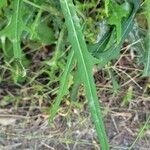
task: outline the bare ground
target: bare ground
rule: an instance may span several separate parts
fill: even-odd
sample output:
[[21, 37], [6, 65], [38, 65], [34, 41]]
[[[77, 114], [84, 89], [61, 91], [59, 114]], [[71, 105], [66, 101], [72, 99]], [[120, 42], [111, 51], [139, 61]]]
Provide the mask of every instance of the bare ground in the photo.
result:
[[[52, 89], [46, 86], [45, 89], [40, 88], [45, 84], [45, 79], [40, 76], [41, 80], [33, 82], [33, 85], [27, 84], [20, 86], [15, 86], [11, 83], [6, 81], [0, 84], [0, 150], [83, 150], [81, 149], [90, 150], [99, 150], [100, 145], [97, 140], [95, 129], [91, 121], [90, 114], [88, 110], [87, 102], [84, 97], [82, 90], [79, 94], [79, 101], [71, 101], [69, 97], [65, 98], [57, 115], [53, 123], [49, 126], [48, 121], [49, 109], [54, 97], [48, 92]], [[141, 77], [141, 71], [134, 61], [134, 60], [129, 53], [123, 53], [118, 62], [114, 65], [117, 73], [116, 78], [121, 85], [120, 91], [114, 94], [112, 85], [109, 78], [106, 74], [105, 70], [95, 72], [95, 79], [102, 107], [102, 111], [109, 140], [112, 150], [127, 150], [131, 145], [133, 150], [150, 150], [150, 123], [149, 119], [150, 107], [150, 96], [149, 79]], [[133, 90], [132, 100], [129, 101], [127, 105], [122, 105], [123, 98], [130, 86]]]

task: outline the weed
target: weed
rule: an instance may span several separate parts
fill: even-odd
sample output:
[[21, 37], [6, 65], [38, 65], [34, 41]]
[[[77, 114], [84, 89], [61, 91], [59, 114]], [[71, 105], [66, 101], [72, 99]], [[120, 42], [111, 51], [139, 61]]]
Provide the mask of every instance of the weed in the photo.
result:
[[[70, 96], [74, 103], [76, 103], [77, 94], [81, 84], [84, 87], [88, 104], [92, 119], [95, 125], [98, 137], [102, 150], [108, 150], [110, 146], [107, 137], [97, 94], [96, 87], [93, 75], [93, 69], [95, 65], [100, 69], [106, 66], [107, 72], [112, 83], [113, 91], [114, 95], [118, 94], [121, 86], [114, 74], [122, 69], [117, 69], [111, 65], [111, 61], [119, 59], [122, 45], [134, 27], [134, 19], [140, 6], [140, 0], [134, 0], [116, 1], [112, 0], [100, 1], [84, 1], [79, 0], [75, 1], [69, 0], [51, 1], [31, 0], [12, 0], [14, 1], [1, 0], [0, 5], [0, 48], [2, 55], [1, 62], [1, 66], [0, 84], [8, 79], [13, 81], [13, 83], [19, 86], [26, 84], [32, 86], [31, 89], [38, 91], [33, 97], [38, 95], [39, 99], [43, 101], [43, 98], [39, 98], [41, 95], [45, 96], [46, 94], [51, 95], [47, 98], [54, 100], [50, 109], [49, 123], [51, 123], [59, 109], [60, 104], [64, 97], [72, 90]], [[144, 68], [143, 76], [150, 76], [150, 52], [149, 48], [150, 30], [145, 39], [145, 51]], [[133, 89], [130, 85], [123, 99], [121, 106], [125, 106], [129, 104], [133, 97]], [[9, 104], [14, 103], [14, 96], [4, 96], [1, 106], [9, 105]], [[149, 1], [145, 0], [145, 12], [148, 22], [148, 26], [150, 17], [149, 10]], [[131, 76], [124, 72], [137, 86], [141, 87]], [[137, 140], [137, 139], [130, 148], [131, 149]], [[36, 103], [31, 102], [33, 106]], [[104, 32], [101, 30], [106, 29]], [[97, 32], [101, 32], [98, 35]]]

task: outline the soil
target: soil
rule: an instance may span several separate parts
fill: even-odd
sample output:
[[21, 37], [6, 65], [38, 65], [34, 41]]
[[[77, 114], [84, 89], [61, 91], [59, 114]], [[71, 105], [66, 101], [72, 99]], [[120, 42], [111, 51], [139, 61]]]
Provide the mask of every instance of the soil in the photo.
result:
[[[84, 96], [82, 86], [79, 95], [79, 101], [71, 101], [68, 96], [65, 98], [57, 115], [53, 123], [49, 125], [48, 120], [50, 106], [55, 97], [55, 94], [50, 94], [51, 87], [45, 86], [41, 90], [41, 86], [45, 84], [45, 76], [41, 76], [32, 84], [25, 83], [21, 85], [15, 85], [8, 80], [0, 83], [0, 150], [84, 150], [100, 150], [100, 146], [96, 134], [94, 126], [92, 123], [86, 100]], [[123, 57], [121, 56], [120, 60], [116, 66], [118, 69], [118, 73], [116, 76], [117, 81], [120, 83], [121, 87], [118, 92], [114, 93], [111, 81], [107, 75], [105, 69], [100, 71], [96, 70], [94, 76], [98, 91], [97, 92], [99, 96], [102, 107], [102, 112], [104, 117], [107, 134], [109, 138], [109, 142], [112, 150], [128, 150], [131, 145], [133, 144], [132, 150], [150, 150], [150, 130], [149, 125], [150, 121], [148, 120], [150, 112], [150, 98], [149, 79], [141, 77], [141, 66], [135, 65], [134, 59], [132, 59], [128, 53]], [[133, 91], [132, 99], [125, 105], [122, 104], [123, 99], [126, 94], [129, 87], [132, 87]], [[36, 73], [38, 68], [33, 67]]]
[[[0, 149], [9, 150], [49, 150], [80, 150], [84, 149], [89, 150], [96, 150], [100, 149], [94, 127], [91, 121], [86, 101], [82, 109], [74, 106], [68, 106], [67, 104], [63, 104], [63, 111], [57, 115], [54, 121], [50, 126], [48, 123], [48, 114], [46, 110], [50, 108], [47, 106], [31, 106], [29, 100], [22, 97], [22, 103], [19, 107], [15, 107], [10, 104], [6, 107], [0, 109]], [[132, 101], [129, 106], [123, 107], [120, 106], [117, 101], [120, 96], [114, 97], [109, 93], [102, 91], [101, 96], [102, 102], [106, 128], [112, 150], [127, 150], [128, 148], [134, 141], [138, 135], [142, 126], [146, 121], [148, 117], [150, 108], [149, 101], [149, 97], [145, 98], [140, 96], [140, 91], [137, 95]], [[150, 132], [147, 128], [142, 134], [137, 141], [133, 147], [133, 150], [150, 150]], [[1, 101], [3, 97], [3, 93], [8, 93], [5, 91], [14, 92], [12, 88], [6, 90], [3, 86], [0, 90], [1, 90]], [[25, 90], [25, 86], [23, 89], [17, 89], [18, 95], [20, 90]], [[70, 112], [67, 112], [69, 107], [71, 107]]]

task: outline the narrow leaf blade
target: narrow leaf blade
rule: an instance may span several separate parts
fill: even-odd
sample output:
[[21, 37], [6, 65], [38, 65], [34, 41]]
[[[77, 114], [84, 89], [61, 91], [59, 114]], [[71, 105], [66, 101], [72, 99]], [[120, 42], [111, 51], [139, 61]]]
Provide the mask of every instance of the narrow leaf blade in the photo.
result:
[[84, 85], [89, 106], [91, 112], [92, 118], [94, 122], [98, 136], [99, 139], [101, 144], [102, 150], [109, 150], [109, 146], [106, 135], [100, 108], [98, 98], [96, 93], [96, 89], [92, 73], [92, 68], [94, 64], [93, 59], [93, 58], [88, 51], [87, 48], [84, 38], [83, 34], [82, 33], [82, 29], [80, 25], [80, 21], [76, 14], [75, 7], [72, 1], [73, 0], [60, 0], [61, 7], [64, 14], [69, 35], [69, 39], [75, 54], [75, 58], [77, 61], [77, 65], [78, 69], [79, 77]]

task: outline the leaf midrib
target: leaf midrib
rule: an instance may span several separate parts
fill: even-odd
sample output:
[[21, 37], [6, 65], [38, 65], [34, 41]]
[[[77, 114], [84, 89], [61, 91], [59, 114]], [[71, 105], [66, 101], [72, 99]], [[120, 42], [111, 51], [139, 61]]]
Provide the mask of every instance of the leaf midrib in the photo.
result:
[[[90, 96], [91, 99], [88, 99], [89, 103], [91, 103], [90, 108], [92, 107], [92, 108], [94, 112], [93, 111], [95, 125], [96, 125], [98, 129], [99, 127], [101, 131], [103, 130], [100, 125], [98, 128], [97, 124], [101, 124], [101, 121], [100, 121], [98, 116], [100, 115], [98, 111], [97, 111], [95, 107], [96, 107], [97, 104], [94, 102], [96, 102], [96, 98], [94, 101], [94, 96], [92, 91], [92, 87], [91, 89], [89, 78], [91, 81], [91, 79], [88, 75], [87, 68], [85, 64], [85, 62], [81, 48], [79, 42], [76, 32], [73, 20], [72, 19], [71, 13], [66, 0], [64, 0], [67, 10], [69, 14], [70, 19], [71, 17], [70, 21], [71, 19], [71, 24], [74, 34], [74, 36], [76, 40], [78, 46], [79, 52], [80, 53], [83, 65], [83, 69], [85, 70], [84, 73], [85, 71], [86, 80], [84, 80], [84, 86], [87, 86], [88, 88], [88, 89]], [[106, 141], [104, 139], [103, 143], [106, 143], [103, 145], [107, 145]]]
[[74, 24], [72, 18], [71, 13], [66, 0], [64, 0], [66, 5], [67, 10], [71, 19], [71, 22], [72, 28], [74, 32], [74, 33], [77, 43], [79, 51], [82, 61], [84, 68], [83, 68], [85, 71], [86, 77], [87, 81], [86, 79], [90, 92], [90, 93], [92, 96], [93, 98], [93, 96], [90, 84], [89, 79], [88, 73], [87, 72], [87, 68], [85, 64], [85, 62], [81, 48], [81, 46], [80, 46], [78, 38], [76, 32]]

